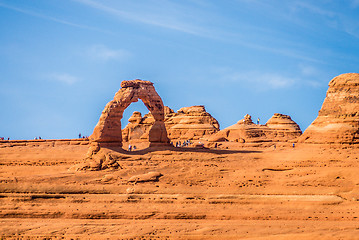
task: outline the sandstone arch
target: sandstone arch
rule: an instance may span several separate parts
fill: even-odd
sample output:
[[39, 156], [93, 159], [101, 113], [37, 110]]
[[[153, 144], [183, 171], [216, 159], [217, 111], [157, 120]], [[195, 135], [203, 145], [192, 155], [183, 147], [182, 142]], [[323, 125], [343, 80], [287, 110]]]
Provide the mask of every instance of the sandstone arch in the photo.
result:
[[90, 137], [90, 140], [102, 144], [110, 143], [118, 146], [122, 146], [122, 136], [121, 121], [124, 111], [131, 103], [136, 102], [141, 99], [145, 105], [152, 114], [155, 120], [155, 121], [149, 133], [149, 138], [150, 146], [168, 144], [169, 142], [164, 122], [164, 106], [162, 100], [155, 90], [152, 82], [135, 79], [137, 80], [121, 81], [121, 88], [115, 95], [114, 99], [107, 104], [100, 117], [99, 121], [95, 127], [93, 133]]

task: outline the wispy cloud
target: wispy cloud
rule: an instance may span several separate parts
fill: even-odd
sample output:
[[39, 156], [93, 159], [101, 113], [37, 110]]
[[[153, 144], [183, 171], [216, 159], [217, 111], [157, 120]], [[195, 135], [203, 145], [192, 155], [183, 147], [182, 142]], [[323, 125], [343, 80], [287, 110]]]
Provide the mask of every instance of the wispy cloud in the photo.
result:
[[94, 45], [89, 48], [88, 50], [88, 54], [92, 59], [105, 60], [103, 61], [112, 60], [121, 60], [129, 57], [130, 56], [131, 56], [130, 52], [127, 51], [122, 49], [112, 49], [107, 47], [107, 46], [100, 44], [96, 45]]
[[325, 85], [328, 78], [327, 74], [322, 73], [320, 70], [312, 66], [300, 64], [296, 71], [288, 73], [284, 72], [277, 72], [273, 71], [271, 72], [258, 70], [248, 71], [239, 71], [226, 67], [220, 67], [212, 69], [212, 75], [217, 76], [216, 80], [216, 84], [218, 84], [218, 81], [223, 84], [240, 84], [244, 86], [249, 86], [253, 89], [261, 91], [265, 91], [291, 89], [294, 87], [302, 86], [306, 87], [317, 88], [324, 85], [323, 84], [322, 80], [325, 79]]
[[263, 90], [281, 89], [290, 87], [295, 84], [298, 80], [294, 78], [282, 74], [274, 73], [267, 73], [260, 71], [238, 72], [233, 70], [229, 68], [218, 68], [214, 71], [220, 75], [221, 82], [224, 83], [240, 83], [240, 82], [251, 85], [256, 86], [256, 89]]
[[66, 25], [73, 27], [90, 30], [96, 31], [104, 33], [111, 34], [110, 32], [100, 29], [85, 25], [75, 23], [61, 19], [50, 16], [45, 15], [29, 10], [16, 7], [6, 4], [0, 2], [0, 7], [6, 8], [18, 12], [31, 16], [40, 18], [51, 21]]
[[[186, 16], [175, 14], [158, 14], [154, 13], [150, 10], [142, 11], [137, 8], [136, 11], [126, 10], [121, 10], [113, 6], [106, 5], [102, 2], [98, 2], [91, 0], [73, 0], [75, 1], [96, 9], [107, 13], [117, 17], [135, 22], [146, 24], [182, 32], [194, 35], [206, 37], [215, 37], [208, 29], [191, 23], [191, 22], [184, 20]], [[176, 9], [173, 3], [165, 1], [161, 1], [161, 4], [166, 4], [166, 7], [161, 6], [160, 10], [166, 9], [166, 11], [170, 11], [170, 9]]]
[[[328, 10], [325, 5], [320, 4], [317, 2], [311, 3], [300, 1], [302, 2], [294, 2], [291, 6], [295, 9], [302, 9], [318, 15], [325, 19], [324, 23], [329, 27], [346, 33], [355, 37], [359, 39], [359, 24], [357, 19], [353, 19], [351, 14], [348, 12], [342, 12], [338, 11]], [[352, 0], [349, 4], [351, 8], [355, 8], [359, 7], [359, 0]], [[312, 24], [312, 22], [307, 21], [307, 24]], [[349, 11], [351, 10], [346, 10]]]
[[338, 14], [336, 12], [330, 11], [318, 6], [310, 4], [306, 2], [300, 1], [302, 2], [295, 2], [293, 5], [294, 7], [301, 8], [305, 9], [315, 14], [317, 14], [328, 17], [334, 17]]
[[301, 75], [306, 76], [310, 76], [308, 77], [318, 75], [319, 72], [318, 69], [313, 66], [309, 65], [301, 64], [300, 63], [299, 68]]
[[[237, 29], [226, 30], [211, 25], [233, 25], [233, 22], [224, 16], [220, 16], [208, 9], [208, 11], [196, 9], [170, 1], [163, 0], [156, 3], [150, 4], [138, 7], [133, 2], [128, 6], [117, 5], [112, 2], [103, 2], [91, 0], [72, 0], [77, 2], [119, 18], [119, 19], [167, 29], [206, 38], [218, 40], [239, 45], [256, 50], [269, 52], [280, 55], [301, 60], [315, 62], [320, 62], [313, 57], [307, 56], [301, 52], [296, 51], [295, 48], [277, 47], [271, 46], [266, 43], [261, 43], [267, 38], [273, 38], [274, 33], [266, 28], [261, 28], [257, 26], [253, 26], [242, 22], [235, 27]], [[253, 36], [253, 32], [261, 38], [256, 38], [254, 42], [249, 36]], [[284, 39], [276, 39], [275, 42], [284, 41]], [[298, 44], [296, 42], [292, 44]]]
[[72, 85], [79, 81], [80, 80], [79, 78], [69, 74], [65, 73], [52, 73], [54, 74], [49, 74], [47, 78], [53, 81], [55, 81], [63, 83], [67, 85]]
[[359, 7], [359, 0], [352, 0], [351, 5], [354, 9], [355, 8]]

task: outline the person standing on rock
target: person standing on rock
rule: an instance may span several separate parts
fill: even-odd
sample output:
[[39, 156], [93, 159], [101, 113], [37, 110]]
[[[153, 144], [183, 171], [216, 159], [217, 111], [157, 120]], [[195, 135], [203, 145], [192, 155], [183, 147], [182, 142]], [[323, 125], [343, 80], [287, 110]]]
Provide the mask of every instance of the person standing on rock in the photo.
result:
[[128, 147], [128, 151], [132, 151], [132, 146], [130, 144]]
[[259, 116], [257, 120], [257, 125], [259, 125], [260, 120]]

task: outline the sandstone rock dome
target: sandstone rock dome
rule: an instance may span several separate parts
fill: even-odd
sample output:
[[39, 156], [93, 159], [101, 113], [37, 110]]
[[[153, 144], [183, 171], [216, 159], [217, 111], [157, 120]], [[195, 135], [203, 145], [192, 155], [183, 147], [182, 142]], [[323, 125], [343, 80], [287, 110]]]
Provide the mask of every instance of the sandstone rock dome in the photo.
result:
[[267, 122], [265, 125], [268, 128], [265, 130], [266, 136], [269, 139], [280, 141], [286, 141], [294, 139], [299, 137], [302, 133], [302, 132], [298, 124], [292, 120], [290, 116], [278, 113], [275, 113]]
[[[184, 107], [175, 112], [167, 106], [164, 107], [165, 117], [164, 121], [169, 139], [173, 140], [197, 140], [206, 136], [208, 136], [219, 131], [219, 122], [209, 114], [205, 109], [205, 107], [200, 105], [201, 106]], [[129, 122], [122, 132], [124, 141], [129, 142], [141, 142], [148, 141], [148, 132], [155, 120], [150, 112], [142, 117], [140, 112], [134, 112], [132, 116], [129, 118]]]
[[180, 109], [175, 113], [167, 114], [165, 117], [165, 123], [169, 138], [172, 140], [177, 139], [184, 139], [197, 140], [205, 136], [210, 135], [219, 131], [219, 125], [218, 121], [214, 118], [206, 111], [204, 106], [200, 105], [199, 106], [185, 107]]
[[250, 115], [245, 115], [244, 119], [240, 120], [235, 124], [229, 127], [224, 129], [213, 135], [208, 138], [208, 141], [213, 142], [227, 141], [236, 142], [257, 142], [280, 141], [286, 141], [294, 139], [300, 136], [302, 132], [301, 131], [299, 126], [287, 115], [275, 113], [268, 121], [265, 125], [255, 124], [253, 122]]
[[329, 88], [327, 92], [326, 97], [317, 118], [313, 122], [305, 131], [299, 140], [300, 142], [317, 143], [359, 143], [359, 73], [348, 73], [337, 76], [329, 82]]

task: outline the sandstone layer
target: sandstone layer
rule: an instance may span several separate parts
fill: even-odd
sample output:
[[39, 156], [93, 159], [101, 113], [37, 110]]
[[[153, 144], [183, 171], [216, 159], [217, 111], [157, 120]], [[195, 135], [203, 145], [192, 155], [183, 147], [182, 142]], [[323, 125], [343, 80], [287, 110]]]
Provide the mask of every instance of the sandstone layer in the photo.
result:
[[301, 137], [302, 132], [298, 124], [294, 121], [293, 121], [289, 115], [279, 114], [280, 113], [275, 113], [267, 122], [265, 125], [267, 127], [265, 130], [265, 134], [267, 138], [272, 140], [275, 141], [286, 141], [298, 138], [300, 135]]
[[[219, 122], [206, 111], [204, 106], [193, 106], [191, 107], [184, 107], [175, 112], [171, 109], [167, 107], [164, 108], [165, 114], [165, 119], [164, 121], [169, 139], [173, 141], [180, 140], [196, 140], [210, 135], [219, 131]], [[129, 119], [129, 123], [123, 130], [123, 139], [124, 141], [133, 143], [147, 141], [149, 136], [149, 130], [154, 122], [154, 119], [151, 113], [147, 114], [142, 117], [140, 112], [134, 112], [132, 116]]]
[[313, 122], [306, 130], [299, 140], [300, 142], [319, 143], [359, 143], [359, 73], [349, 73], [340, 75], [332, 79], [329, 83], [329, 88], [327, 92], [326, 97], [317, 118]]
[[237, 142], [261, 142], [276, 141], [285, 142], [299, 137], [302, 133], [299, 126], [287, 115], [275, 113], [268, 121], [265, 125], [255, 124], [253, 122], [250, 115], [247, 114], [243, 119], [239, 121], [235, 124], [229, 127], [224, 129], [213, 135], [208, 138], [208, 142], [220, 142], [224, 141]]
[[132, 102], [136, 102], [141, 99], [152, 115], [154, 119], [154, 122], [148, 132], [148, 139], [151, 144], [167, 144], [169, 141], [164, 123], [164, 108], [162, 100], [155, 90], [152, 82], [135, 79], [137, 80], [123, 81], [121, 84], [121, 88], [115, 95], [114, 99], [107, 104], [90, 138], [91, 141], [99, 143], [114, 143], [118, 146], [122, 146], [122, 136], [121, 121], [124, 111]]
[[219, 124], [217, 120], [211, 116], [211, 114], [206, 111], [204, 106], [193, 106], [191, 107], [184, 107], [180, 109], [175, 113], [170, 113], [166, 115], [165, 120], [166, 129], [168, 129], [168, 134], [170, 139], [173, 140], [180, 139], [197, 140], [206, 136], [210, 135], [219, 131]]
[[254, 147], [252, 143], [237, 144], [237, 148], [227, 149], [206, 149], [163, 147], [154, 147], [148, 150], [130, 152], [109, 150], [108, 155], [121, 166], [117, 168], [109, 167], [102, 171], [83, 170], [75, 172], [73, 167], [86, 155], [88, 145], [48, 145], [47, 141], [38, 146], [32, 146], [35, 141], [30, 141], [23, 145], [7, 146], [8, 143], [0, 142], [0, 155], [0, 231], [2, 239], [211, 239], [354, 239], [358, 239], [359, 199], [359, 181], [357, 174], [359, 167], [359, 145], [325, 144], [297, 144], [294, 150], [288, 142], [274, 149], [271, 143], [261, 143]]

